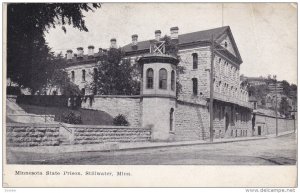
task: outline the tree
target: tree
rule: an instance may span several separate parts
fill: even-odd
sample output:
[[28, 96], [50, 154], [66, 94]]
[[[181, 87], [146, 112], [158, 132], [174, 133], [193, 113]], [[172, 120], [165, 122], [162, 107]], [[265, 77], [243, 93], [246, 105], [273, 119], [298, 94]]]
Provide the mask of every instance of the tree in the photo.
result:
[[266, 85], [256, 85], [258, 86], [253, 85], [249, 85], [248, 88], [249, 93], [252, 97], [253, 95], [261, 105], [264, 106], [266, 105], [266, 97], [269, 92], [268, 86]]
[[46, 70], [47, 78], [46, 84], [44, 85], [43, 89], [48, 90], [50, 94], [53, 88], [58, 89], [60, 90], [62, 95], [71, 96], [78, 95], [80, 94], [80, 90], [78, 86], [73, 83], [70, 79], [67, 73], [64, 69], [66, 65], [66, 61], [60, 56], [62, 55], [58, 55], [58, 56], [53, 58], [50, 63], [50, 64]]
[[290, 116], [290, 111], [289, 113], [290, 107], [288, 101], [286, 97], [282, 97], [279, 105], [279, 110], [280, 114], [285, 115], [286, 117]]
[[290, 96], [290, 90], [291, 92], [290, 84], [285, 80], [284, 80], [280, 83], [282, 83], [283, 90], [283, 94], [287, 95], [285, 96]]
[[19, 86], [29, 88], [33, 94], [34, 92], [44, 86], [47, 81], [47, 76], [52, 75], [46, 73], [49, 63], [49, 59], [53, 57], [53, 53], [50, 52], [51, 50], [47, 44], [44, 36], [48, 29], [52, 27], [54, 28], [58, 25], [62, 26], [62, 30], [66, 31], [65, 25], [73, 25], [73, 27], [83, 31], [88, 31], [83, 18], [83, 11], [92, 11], [100, 7], [99, 3], [88, 4], [86, 3], [77, 3], [73, 4], [69, 3], [33, 3], [29, 4], [25, 3], [9, 3], [7, 7], [7, 75], [11, 80], [19, 85]]
[[108, 52], [106, 57], [102, 60], [97, 70], [97, 75], [93, 73], [94, 79], [90, 86], [92, 90], [96, 90], [97, 94], [106, 95], [135, 95], [139, 94], [140, 90], [140, 82], [135, 72], [136, 66], [131, 65], [129, 60], [123, 60], [123, 54], [121, 49], [111, 48]]

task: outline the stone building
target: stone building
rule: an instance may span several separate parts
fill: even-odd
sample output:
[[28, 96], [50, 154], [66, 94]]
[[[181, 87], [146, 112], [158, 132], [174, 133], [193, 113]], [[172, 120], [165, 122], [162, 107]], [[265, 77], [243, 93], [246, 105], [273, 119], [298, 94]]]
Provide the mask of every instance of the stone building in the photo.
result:
[[[138, 41], [138, 35], [132, 35], [132, 42], [122, 47], [125, 54], [125, 59], [129, 59], [133, 63], [138, 62], [143, 68], [141, 76], [142, 86], [140, 95], [134, 96], [95, 96], [93, 104], [89, 103], [83, 104], [83, 108], [88, 108], [102, 110], [114, 116], [118, 114], [124, 114], [132, 125], [147, 127], [152, 127], [152, 140], [196, 140], [209, 138], [209, 112], [210, 88], [211, 40], [213, 36], [215, 45], [213, 63], [214, 76], [213, 80], [214, 96], [213, 114], [214, 118], [214, 138], [221, 138], [251, 136], [251, 117], [252, 107], [248, 100], [248, 92], [240, 82], [240, 67], [243, 62], [229, 26], [184, 34], [179, 34], [179, 27], [171, 27], [170, 32], [170, 39], [177, 44], [179, 60], [175, 57], [164, 54], [164, 45], [160, 30], [156, 30], [154, 39], [143, 41]], [[100, 59], [103, 55], [103, 51], [95, 54], [91, 45], [88, 55], [83, 55], [82, 48], [78, 48], [77, 56], [72, 56], [72, 52], [68, 50], [67, 57], [70, 65], [67, 69], [72, 80], [87, 94], [93, 93], [87, 90], [85, 85], [93, 79], [91, 75], [88, 79], [86, 74], [95, 70], [97, 65], [101, 65]], [[181, 92], [176, 96], [176, 79], [182, 86]], [[177, 66], [185, 67], [184, 73], [175, 74]], [[111, 39], [111, 47], [116, 47], [116, 39]]]

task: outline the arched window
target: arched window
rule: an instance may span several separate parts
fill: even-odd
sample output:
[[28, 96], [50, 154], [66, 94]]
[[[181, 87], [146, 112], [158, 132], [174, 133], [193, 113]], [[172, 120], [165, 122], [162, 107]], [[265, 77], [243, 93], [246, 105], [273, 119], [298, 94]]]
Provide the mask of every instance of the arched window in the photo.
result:
[[175, 88], [175, 72], [176, 71], [172, 70], [171, 75], [171, 90], [173, 90], [174, 92]]
[[85, 81], [86, 75], [86, 71], [84, 70], [82, 70], [82, 81]]
[[167, 70], [163, 68], [159, 70], [159, 88], [162, 89], [167, 89]]
[[146, 77], [147, 78], [146, 82], [147, 80], [146, 84], [146, 88], [149, 89], [153, 89], [153, 80], [154, 74], [153, 73], [153, 69], [149, 68], [148, 70], [147, 68]]
[[194, 53], [192, 54], [193, 58], [193, 69], [197, 69], [198, 67], [198, 54], [196, 53]]
[[75, 72], [73, 71], [71, 71], [71, 79], [74, 83], [75, 79]]
[[197, 95], [198, 91], [198, 82], [197, 78], [192, 78], [193, 86], [193, 94], [196, 95]]

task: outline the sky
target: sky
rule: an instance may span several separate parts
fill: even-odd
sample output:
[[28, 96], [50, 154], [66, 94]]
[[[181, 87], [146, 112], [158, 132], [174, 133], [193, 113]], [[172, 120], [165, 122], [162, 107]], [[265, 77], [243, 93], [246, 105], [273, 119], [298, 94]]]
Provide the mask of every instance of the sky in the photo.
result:
[[56, 53], [61, 52], [65, 54], [67, 49], [72, 49], [75, 53], [77, 47], [83, 47], [86, 54], [88, 45], [95, 45], [95, 52], [100, 47], [105, 48], [109, 47], [111, 38], [116, 38], [118, 46], [123, 46], [131, 42], [131, 35], [138, 34], [138, 41], [153, 39], [155, 30], [161, 30], [163, 35], [170, 35], [170, 27], [179, 26], [179, 34], [204, 30], [224, 26], [230, 26], [232, 32], [243, 61], [240, 72], [246, 76], [258, 76], [277, 75], [277, 80], [286, 80], [291, 83], [297, 83], [297, 4], [292, 3], [222, 3], [202, 3], [103, 3], [101, 8], [93, 12], [84, 13], [87, 28], [90, 32], [84, 32], [67, 25], [67, 34], [59, 27], [50, 30], [46, 35], [46, 39], [49, 45]]

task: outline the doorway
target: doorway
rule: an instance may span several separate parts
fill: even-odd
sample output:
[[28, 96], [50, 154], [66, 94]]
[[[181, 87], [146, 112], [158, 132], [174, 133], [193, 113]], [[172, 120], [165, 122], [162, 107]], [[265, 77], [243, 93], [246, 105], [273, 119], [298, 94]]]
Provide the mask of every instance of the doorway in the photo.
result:
[[261, 133], [261, 126], [258, 126], [258, 134], [260, 137]]

